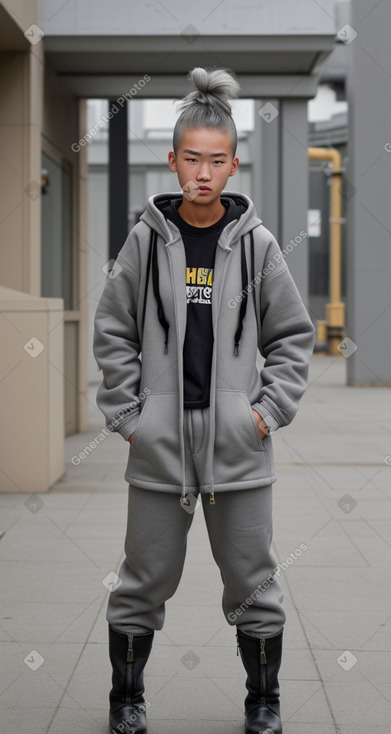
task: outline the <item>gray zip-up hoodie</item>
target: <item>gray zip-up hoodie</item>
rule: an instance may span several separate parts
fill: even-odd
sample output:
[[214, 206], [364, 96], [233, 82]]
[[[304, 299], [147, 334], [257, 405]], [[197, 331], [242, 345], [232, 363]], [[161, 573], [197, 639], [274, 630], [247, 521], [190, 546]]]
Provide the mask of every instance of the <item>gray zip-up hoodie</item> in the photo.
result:
[[[289, 424], [296, 414], [299, 402], [308, 385], [308, 371], [315, 340], [315, 329], [274, 236], [263, 225], [250, 198], [240, 193], [222, 192], [246, 205], [246, 211], [222, 230], [216, 249], [212, 292], [213, 354], [211, 372], [209, 427], [205, 452], [204, 478], [199, 491], [206, 493], [259, 487], [276, 481], [271, 432]], [[186, 495], [184, 428], [183, 347], [185, 335], [187, 302], [185, 281], [186, 267], [185, 251], [180, 231], [159, 209], [159, 200], [178, 197], [178, 192], [152, 195], [140, 221], [130, 232], [108, 277], [96, 311], [93, 350], [103, 378], [96, 395], [97, 405], [106, 417], [106, 426], [127, 440], [135, 430], [124, 478], [129, 483], [140, 487]], [[262, 440], [251, 408], [262, 416], [270, 431]], [[257, 346], [265, 360], [261, 373], [256, 369]]]

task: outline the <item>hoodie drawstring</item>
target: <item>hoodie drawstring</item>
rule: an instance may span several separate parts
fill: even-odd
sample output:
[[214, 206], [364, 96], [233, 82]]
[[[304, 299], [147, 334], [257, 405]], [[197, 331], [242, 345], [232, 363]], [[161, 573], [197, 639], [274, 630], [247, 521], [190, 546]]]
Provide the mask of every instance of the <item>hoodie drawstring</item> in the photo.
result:
[[147, 299], [147, 295], [149, 280], [150, 269], [152, 256], [152, 248], [153, 234], [153, 230], [151, 230], [150, 237], [149, 249], [147, 262], [145, 282], [144, 295], [143, 307], [142, 312], [142, 334], [144, 334], [144, 326]]
[[[245, 250], [245, 236], [241, 235], [241, 268], [242, 290], [242, 296], [239, 313], [238, 326], [234, 338], [234, 355], [238, 357], [239, 351], [239, 344], [243, 328], [243, 321], [247, 310], [248, 290], [249, 283], [248, 279], [247, 262]], [[257, 307], [256, 302], [256, 296], [254, 284], [255, 278], [255, 271], [254, 262], [255, 258], [254, 251], [254, 240], [253, 231], [252, 228], [249, 232], [250, 236], [251, 254], [251, 282], [255, 313], [257, 322], [258, 323]]]
[[[165, 331], [164, 354], [168, 353], [168, 338], [169, 324], [166, 319], [164, 310], [160, 295], [159, 286], [159, 271], [157, 257], [157, 234], [156, 230], [151, 229], [150, 242], [147, 265], [146, 280], [143, 309], [142, 324], [144, 328], [148, 284], [151, 262], [152, 260], [152, 273], [153, 289], [157, 304], [157, 312], [159, 321]], [[239, 351], [239, 344], [243, 329], [243, 321], [246, 314], [248, 297], [248, 287], [249, 283], [248, 278], [247, 262], [245, 250], [245, 236], [241, 235], [241, 263], [242, 297], [239, 310], [238, 325], [234, 337], [234, 355], [238, 357]], [[251, 250], [251, 272], [252, 284], [254, 280], [254, 243], [253, 230], [250, 230]], [[252, 289], [255, 313], [258, 321], [257, 313], [255, 289], [253, 285]]]
[[258, 315], [256, 298], [255, 279], [255, 251], [253, 230], [250, 230], [250, 236], [251, 258], [251, 278], [253, 301], [254, 309], [257, 325], [257, 333], [259, 333]]
[[159, 271], [157, 257], [157, 232], [153, 229], [152, 250], [152, 273], [153, 289], [157, 304], [158, 319], [165, 332], [165, 339], [164, 343], [165, 345], [164, 354], [168, 353], [168, 338], [169, 324], [166, 319], [163, 306], [160, 295], [159, 286]]

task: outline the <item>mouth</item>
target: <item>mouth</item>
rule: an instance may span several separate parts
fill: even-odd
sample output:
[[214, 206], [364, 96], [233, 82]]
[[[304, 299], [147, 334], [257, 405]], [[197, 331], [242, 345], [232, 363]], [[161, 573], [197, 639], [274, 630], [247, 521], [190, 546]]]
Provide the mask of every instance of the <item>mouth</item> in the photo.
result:
[[198, 189], [199, 191], [203, 191], [207, 192], [212, 190], [209, 187], [205, 186], [199, 186]]

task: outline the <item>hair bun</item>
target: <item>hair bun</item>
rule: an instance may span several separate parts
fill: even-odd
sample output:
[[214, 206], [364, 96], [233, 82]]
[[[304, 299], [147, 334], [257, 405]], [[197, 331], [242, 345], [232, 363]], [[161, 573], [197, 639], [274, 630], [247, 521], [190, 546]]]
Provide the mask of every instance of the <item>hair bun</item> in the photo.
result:
[[180, 108], [184, 109], [189, 106], [196, 103], [201, 104], [208, 104], [212, 106], [217, 106], [223, 112], [229, 115], [233, 114], [229, 99], [238, 97], [240, 87], [238, 82], [230, 70], [221, 68], [213, 69], [209, 68], [195, 67], [188, 75], [188, 80], [192, 82], [196, 88], [196, 91], [190, 93], [183, 99]]

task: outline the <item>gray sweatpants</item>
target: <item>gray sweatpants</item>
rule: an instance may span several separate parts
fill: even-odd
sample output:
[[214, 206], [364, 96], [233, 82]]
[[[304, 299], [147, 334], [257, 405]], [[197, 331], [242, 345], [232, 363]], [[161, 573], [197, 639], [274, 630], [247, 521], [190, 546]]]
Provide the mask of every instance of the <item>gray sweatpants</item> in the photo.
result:
[[[276, 561], [271, 551], [272, 531], [272, 484], [258, 488], [215, 493], [216, 505], [209, 504], [209, 495], [201, 495], [202, 505], [213, 556], [220, 570], [223, 584], [222, 608], [227, 622], [256, 637], [273, 635], [281, 630], [285, 622], [282, 589], [273, 574]], [[187, 537], [194, 515], [195, 500], [189, 495], [190, 504], [185, 510], [180, 503], [178, 494], [143, 489], [129, 485], [127, 530], [125, 541], [125, 558], [118, 573], [121, 581], [110, 593], [106, 618], [114, 628], [139, 634], [163, 628], [165, 614], [165, 602], [174, 595], [182, 574], [186, 553]], [[187, 473], [193, 473], [188, 485], [194, 486], [199, 475], [197, 470], [202, 468], [202, 449], [209, 408], [185, 410], [185, 436]], [[196, 496], [198, 491], [192, 488], [191, 495]]]

